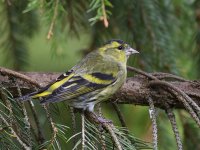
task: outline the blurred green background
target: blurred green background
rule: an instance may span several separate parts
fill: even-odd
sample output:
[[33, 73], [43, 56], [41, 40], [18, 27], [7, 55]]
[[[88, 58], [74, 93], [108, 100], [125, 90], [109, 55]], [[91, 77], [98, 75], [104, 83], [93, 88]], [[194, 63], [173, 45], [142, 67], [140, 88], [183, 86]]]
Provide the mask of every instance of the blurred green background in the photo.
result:
[[[0, 66], [5, 67], [19, 71], [64, 72], [68, 70], [73, 66], [90, 51], [101, 45], [106, 41], [112, 39], [121, 39], [125, 41], [135, 48], [140, 51], [140, 55], [135, 56], [130, 58], [129, 65], [136, 67], [148, 72], [167, 72], [179, 75], [188, 79], [199, 79], [200, 75], [200, 6], [199, 0], [126, 0], [122, 1], [118, 0], [88, 1], [71, 1], [73, 0], [60, 1], [48, 0], [44, 1], [34, 0], [28, 1], [24, 0], [18, 1], [15, 0], [11, 1], [0, 1]], [[147, 141], [151, 141], [151, 123], [148, 112], [148, 107], [144, 107], [132, 105], [121, 105], [120, 107], [130, 130], [134, 135]], [[200, 132], [198, 133], [193, 121], [188, 121], [189, 116], [183, 111], [179, 110], [176, 115], [180, 132], [186, 149], [199, 149]], [[176, 149], [176, 143], [168, 120], [163, 110], [158, 110], [159, 138], [159, 148], [165, 150], [171, 150]], [[120, 125], [112, 106], [108, 104], [103, 104], [103, 114], [108, 118], [112, 119], [116, 125]], [[70, 123], [69, 114], [63, 114], [57, 119], [70, 127]], [[184, 126], [187, 126], [187, 131], [190, 131], [191, 135], [197, 134], [195, 140], [187, 136]], [[52, 30], [53, 34], [50, 39], [47, 39], [47, 35], [53, 22], [53, 26]], [[105, 21], [108, 21], [110, 26], [106, 27]], [[45, 126], [45, 122], [41, 116], [41, 121]], [[104, 4], [105, 10], [100, 7]], [[62, 109], [62, 103], [58, 105]], [[128, 75], [133, 77], [133, 74]]]

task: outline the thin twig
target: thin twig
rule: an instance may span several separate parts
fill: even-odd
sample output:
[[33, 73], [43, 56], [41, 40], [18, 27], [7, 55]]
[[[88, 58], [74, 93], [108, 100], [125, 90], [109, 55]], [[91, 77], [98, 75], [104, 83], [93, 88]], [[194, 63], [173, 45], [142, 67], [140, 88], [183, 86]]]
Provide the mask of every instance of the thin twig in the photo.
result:
[[149, 84], [154, 83], [156, 83], [164, 85], [170, 89], [172, 89], [179, 93], [187, 102], [187, 103], [193, 107], [197, 113], [198, 118], [200, 119], [200, 108], [188, 95], [181, 90], [169, 83], [164, 81], [153, 81]]
[[157, 129], [156, 114], [156, 112], [153, 101], [151, 97], [150, 96], [148, 100], [149, 104], [149, 110], [150, 118], [152, 121], [152, 125], [153, 131], [152, 136], [153, 134], [153, 149], [156, 150], [158, 149], [158, 140], [157, 131], [158, 133]]
[[166, 109], [167, 110], [165, 110], [167, 114], [171, 124], [173, 132], [174, 132], [175, 137], [178, 149], [179, 150], [183, 150], [183, 148], [180, 136], [177, 125], [176, 121], [175, 116], [172, 110], [167, 103], [165, 105]]
[[[119, 119], [122, 126], [123, 127], [127, 130], [124, 130], [124, 133], [128, 135], [130, 134], [128, 128], [126, 124], [125, 119], [121, 111], [120, 110], [119, 105], [118, 107], [117, 103], [113, 102], [111, 102], [112, 105], [116, 112], [117, 112], [118, 118]], [[131, 143], [134, 145], [133, 141], [131, 139]]]
[[0, 117], [4, 124], [5, 122], [6, 126], [10, 128], [11, 132], [13, 135], [13, 137], [17, 138], [16, 139], [25, 150], [31, 150], [31, 146], [30, 148], [27, 144], [26, 146], [26, 142], [25, 144], [16, 133], [14, 130], [9, 124], [4, 117], [0, 114]]
[[[12, 128], [15, 133], [15, 134], [12, 135], [12, 137], [15, 137], [16, 134], [17, 136], [21, 134], [20, 133], [18, 125], [14, 116], [13, 115], [13, 110], [11, 102], [10, 102], [4, 93], [2, 89], [1, 87], [0, 92], [0, 94], [2, 98], [3, 102], [4, 101], [7, 108], [9, 112], [9, 117], [8, 115], [9, 122], [6, 122], [11, 125], [7, 126], [8, 127]], [[26, 116], [27, 116], [26, 113], [24, 113], [24, 109], [22, 109], [24, 114]], [[31, 144], [31, 141], [26, 142], [29, 144]], [[27, 125], [26, 123], [27, 119], [25, 119], [25, 124]], [[32, 136], [28, 135], [28, 138]], [[30, 130], [30, 127], [27, 128]], [[28, 133], [30, 133], [29, 130]], [[23, 141], [21, 142], [25, 143]], [[24, 141], [24, 138], [22, 138], [23, 139]], [[26, 145], [29, 146], [31, 145]], [[22, 108], [21, 106], [20, 108]], [[15, 132], [14, 130], [15, 128]]]
[[[199, 127], [200, 127], [200, 119], [196, 113], [195, 112], [190, 105], [191, 104], [194, 104], [192, 103], [191, 102], [192, 100], [193, 101], [191, 98], [182, 91], [176, 87], [167, 82], [161, 81], [152, 81], [148, 84], [151, 86], [155, 86], [155, 85], [159, 86], [158, 85], [162, 87], [167, 88], [167, 90], [176, 96], [178, 100], [180, 100], [183, 104], [185, 108], [190, 114], [194, 120], [195, 120]], [[199, 112], [199, 108], [194, 108], [198, 110], [195, 111]], [[187, 102], [191, 101], [189, 103]]]
[[[76, 119], [75, 113], [74, 112], [74, 108], [73, 107], [69, 107], [70, 111], [70, 114], [72, 122], [72, 133], [74, 136], [77, 132]], [[73, 144], [75, 147], [77, 139], [76, 135], [73, 139]], [[76, 147], [76, 149], [77, 149], [77, 148]]]
[[9, 118], [9, 122], [12, 126], [13, 124], [13, 122], [17, 120], [14, 120], [12, 106], [11, 102], [9, 101], [7, 97], [2, 88], [0, 88], [0, 95], [3, 102], [6, 106], [9, 112], [8, 114]]
[[[191, 108], [187, 108], [190, 110], [188, 110], [190, 114], [191, 114], [193, 118], [197, 118], [195, 120], [200, 127], [199, 123], [200, 123], [199, 119], [200, 121], [200, 108], [189, 96], [179, 89], [175, 87], [169, 83], [164, 81], [159, 81], [159, 79], [155, 77], [154, 76], [147, 73], [141, 70], [137, 69], [133, 67], [128, 66], [127, 69], [131, 71], [137, 72], [137, 73], [145, 76], [151, 79], [155, 80], [156, 81], [152, 81], [150, 84], [154, 82], [156, 85], [156, 82], [163, 84], [161, 85], [165, 85], [165, 86], [173, 89], [183, 96], [183, 98], [180, 98], [182, 99], [184, 98], [186, 101], [186, 103], [190, 103], [188, 105], [190, 105], [194, 108], [197, 113], [197, 116], [191, 107], [189, 106]], [[187, 105], [188, 104], [185, 104], [183, 103], [185, 105]], [[183, 102], [185, 100], [181, 101]]]
[[104, 25], [106, 28], [109, 26], [109, 22], [108, 21], [105, 7], [105, 3], [104, 0], [101, 0], [102, 4], [102, 5], [103, 19]]
[[85, 137], [85, 119], [84, 112], [81, 113], [82, 127], [82, 141], [81, 142], [82, 146], [82, 150], [85, 150], [85, 140], [86, 142]]
[[199, 119], [200, 119], [200, 108], [195, 101], [193, 101], [190, 97], [186, 95], [186, 96], [190, 98], [185, 100], [193, 107], [193, 108], [196, 112]]
[[200, 99], [200, 94], [194, 93], [195, 92], [190, 92], [186, 91], [186, 94], [189, 96], [195, 97]]
[[45, 110], [47, 117], [47, 118], [50, 123], [52, 130], [53, 133], [51, 139], [49, 146], [47, 149], [49, 149], [52, 144], [53, 146], [54, 141], [55, 142], [57, 135], [58, 130], [57, 129], [55, 126], [55, 122], [54, 124], [52, 117], [51, 118], [50, 113], [47, 107], [47, 105], [43, 105], [43, 107]]
[[106, 129], [107, 129], [111, 136], [117, 149], [120, 150], [122, 150], [122, 148], [118, 138], [117, 137], [114, 131], [112, 130], [115, 128], [113, 124], [104, 123], [106, 124], [104, 125]]
[[117, 114], [117, 115], [122, 126], [123, 128], [124, 126], [127, 130], [127, 126], [123, 115], [120, 110], [120, 109], [116, 103], [112, 102], [111, 103], [112, 105]]
[[52, 36], [53, 34], [53, 30], [55, 23], [58, 12], [58, 6], [59, 0], [56, 0], [55, 3], [54, 11], [51, 23], [48, 31], [47, 37], [48, 41]]
[[150, 74], [156, 77], [161, 80], [164, 79], [172, 79], [185, 82], [190, 82], [190, 81], [183, 78], [175, 75], [173, 74], [158, 72], [156, 73], [152, 73]]
[[[27, 142], [31, 148], [32, 139], [31, 138], [31, 125], [30, 124], [28, 115], [26, 109], [25, 104], [21, 102], [18, 102], [21, 104], [21, 108], [23, 112], [24, 117], [24, 121], [25, 127], [27, 134], [28, 134], [26, 140], [27, 138]], [[18, 95], [20, 98], [22, 95], [21, 91], [18, 85], [16, 84]]]
[[91, 112], [86, 111], [85, 114], [87, 118], [88, 116], [88, 119], [95, 123], [100, 124], [101, 124], [103, 128], [107, 130], [111, 137], [113, 141], [113, 142], [118, 150], [122, 150], [122, 148], [118, 138], [117, 137], [117, 136], [113, 130], [114, 129], [115, 129], [114, 125], [112, 123], [104, 122], [100, 122], [97, 115]]
[[26, 82], [39, 88], [41, 88], [41, 85], [37, 83], [38, 82], [29, 77], [25, 75], [12, 70], [1, 67], [0, 68], [0, 74], [9, 76], [9, 77], [13, 76], [12, 77], [18, 78]]
[[143, 71], [139, 69], [133, 68], [135, 67], [127, 66], [127, 70], [130, 71], [132, 71], [145, 76], [149, 78], [150, 79], [155, 80], [159, 80], [157, 78], [152, 75], [150, 75], [150, 74]]
[[[99, 135], [101, 146], [101, 150], [105, 150], [106, 148], [105, 137], [102, 132], [102, 126], [100, 125], [98, 129], [99, 131]], [[97, 107], [97, 110], [100, 117], [102, 117], [102, 112], [101, 105], [99, 102], [96, 107]]]
[[37, 129], [38, 133], [37, 134], [37, 140], [39, 144], [42, 144], [44, 141], [44, 137], [42, 133], [42, 129], [41, 129], [39, 121], [38, 116], [34, 107], [34, 105], [32, 101], [28, 101], [29, 106], [33, 116], [33, 118], [35, 122]]

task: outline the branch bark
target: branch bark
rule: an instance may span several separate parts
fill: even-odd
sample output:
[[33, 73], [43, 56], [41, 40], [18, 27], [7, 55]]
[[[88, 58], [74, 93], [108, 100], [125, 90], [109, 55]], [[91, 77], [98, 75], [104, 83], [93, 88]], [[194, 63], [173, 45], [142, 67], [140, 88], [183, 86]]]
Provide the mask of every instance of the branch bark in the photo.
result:
[[[142, 75], [135, 75], [134, 77], [128, 78], [127, 78], [126, 82], [122, 87], [110, 100], [115, 102], [119, 104], [131, 104], [138, 105], [149, 106], [148, 99], [150, 95], [154, 101], [155, 108], [156, 107], [163, 108], [164, 110], [166, 101], [170, 107], [179, 108], [184, 108], [183, 104], [173, 95], [158, 86], [154, 87], [153, 88], [149, 86], [150, 79]], [[156, 77], [162, 76], [162, 80], [166, 78], [167, 82], [171, 84], [175, 87], [180, 89], [194, 100], [199, 107], [200, 105], [200, 81], [196, 81], [180, 80], [176, 79], [175, 76], [169, 75], [171, 76], [167, 76], [167, 74], [163, 75], [163, 73], [155, 73], [151, 75], [158, 76]], [[39, 83], [40, 86], [44, 86], [46, 85], [53, 80], [54, 80], [61, 74], [59, 73], [55, 73], [29, 72], [25, 72], [24, 75], [29, 77], [32, 81], [34, 83]], [[11, 82], [9, 82], [9, 80], [8, 76], [0, 76], [0, 83], [5, 87], [15, 96], [17, 96], [17, 87]], [[34, 89], [30, 82], [25, 83], [26, 81], [17, 80], [16, 82], [21, 89], [23, 95], [28, 93], [34, 91]]]

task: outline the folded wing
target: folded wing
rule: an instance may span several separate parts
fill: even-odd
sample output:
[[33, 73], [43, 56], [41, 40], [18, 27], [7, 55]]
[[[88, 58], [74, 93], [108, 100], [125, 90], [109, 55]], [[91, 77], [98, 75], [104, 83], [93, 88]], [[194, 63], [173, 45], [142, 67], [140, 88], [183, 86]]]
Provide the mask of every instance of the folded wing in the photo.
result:
[[62, 85], [51, 93], [50, 95], [45, 98], [44, 99], [41, 103], [56, 102], [64, 100], [76, 98], [77, 97], [88, 93], [99, 89], [104, 88], [109, 85], [115, 82], [116, 81], [116, 77], [115, 77], [111, 74], [105, 74], [97, 72], [95, 73], [90, 74], [86, 74], [79, 76], [75, 76], [75, 75]]

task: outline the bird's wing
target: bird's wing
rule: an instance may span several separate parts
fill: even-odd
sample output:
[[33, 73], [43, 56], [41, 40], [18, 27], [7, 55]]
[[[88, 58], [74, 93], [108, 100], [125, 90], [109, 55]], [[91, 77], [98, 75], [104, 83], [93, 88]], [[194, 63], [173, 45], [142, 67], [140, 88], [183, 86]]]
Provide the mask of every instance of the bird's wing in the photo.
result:
[[[102, 56], [97, 53], [93, 52], [86, 56], [82, 61], [72, 68], [72, 70], [63, 74], [57, 78], [57, 80], [51, 83], [42, 89], [38, 92], [36, 92], [26, 95], [22, 98], [19, 99], [24, 100], [32, 98], [45, 97], [42, 103], [51, 102], [55, 102], [74, 98], [93, 91], [103, 88], [115, 82], [117, 78], [118, 74], [114, 74], [119, 71], [117, 66], [113, 67], [113, 63], [106, 63], [107, 68], [104, 68], [105, 64], [103, 63], [102, 65]], [[113, 68], [115, 68], [115, 72], [113, 75]], [[90, 64], [89, 68], [88, 64]]]
[[116, 80], [116, 76], [114, 76], [111, 74], [106, 74], [98, 72], [94, 72], [96, 73], [78, 75], [74, 75], [67, 81], [59, 87], [56, 89], [48, 96], [41, 101], [41, 103], [56, 102], [69, 99], [72, 99], [87, 93], [103, 88], [115, 82]]
[[77, 70], [81, 71], [82, 69], [86, 68], [86, 67], [88, 63], [88, 61], [94, 60], [94, 59], [98, 57], [97, 53], [90, 53], [69, 71], [64, 73], [57, 78], [56, 81], [54, 81], [49, 84], [45, 87], [41, 89], [37, 92], [32, 93], [28, 95], [26, 95], [26, 97], [28, 96], [32, 98], [45, 97], [53, 93], [53, 91], [54, 91], [69, 80], [70, 79], [76, 74], [77, 74]]

